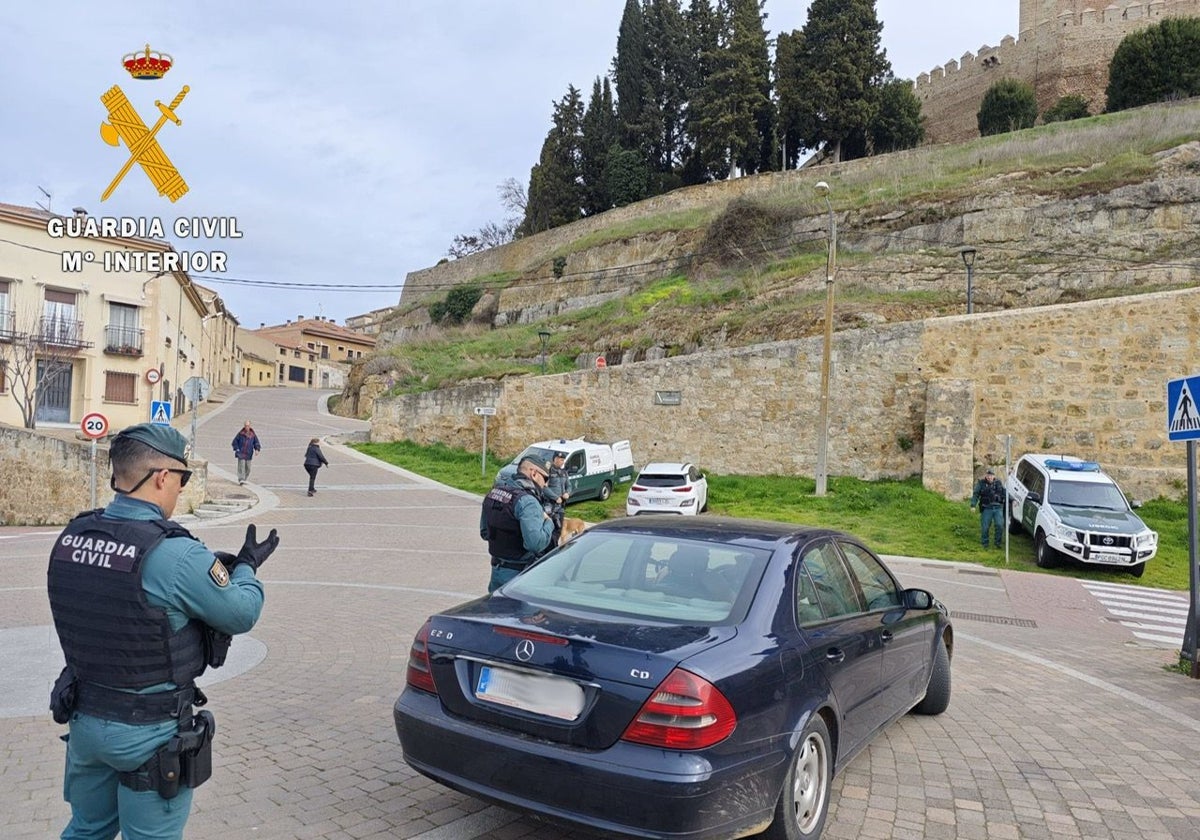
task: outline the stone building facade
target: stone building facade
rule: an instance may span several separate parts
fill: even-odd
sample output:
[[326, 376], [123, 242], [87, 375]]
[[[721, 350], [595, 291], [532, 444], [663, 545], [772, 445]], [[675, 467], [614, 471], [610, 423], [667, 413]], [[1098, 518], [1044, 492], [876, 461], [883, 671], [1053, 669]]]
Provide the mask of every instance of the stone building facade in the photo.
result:
[[[1014, 458], [1028, 451], [1070, 454], [1098, 460], [1137, 498], [1176, 495], [1186, 476], [1184, 447], [1167, 442], [1165, 381], [1190, 374], [1200, 353], [1200, 288], [1112, 299], [934, 319], [836, 333], [833, 343], [828, 461], [830, 474], [869, 479], [922, 476], [925, 486], [952, 498], [968, 497], [979, 464], [1003, 464], [1006, 437], [1011, 435]], [[718, 473], [813, 475], [816, 457], [821, 341], [818, 337], [571, 373], [517, 378], [375, 401], [371, 438], [377, 442], [401, 439], [479, 449], [483, 427], [475, 406], [496, 406], [488, 428], [490, 451], [511, 456], [532, 440], [585, 435], [598, 440], [630, 439], [637, 466], [655, 460], [689, 460]]]
[[1200, 0], [1115, 0], [1106, 5], [1100, 0], [1020, 0], [1019, 37], [1005, 36], [997, 46], [983, 46], [918, 76], [914, 87], [926, 121], [926, 140], [933, 143], [961, 142], [978, 136], [977, 115], [983, 95], [991, 85], [1007, 77], [1030, 83], [1036, 92], [1040, 113], [1064, 96], [1075, 94], [1087, 99], [1092, 114], [1105, 110], [1109, 63], [1121, 40], [1133, 32], [1171, 17], [1200, 16]]

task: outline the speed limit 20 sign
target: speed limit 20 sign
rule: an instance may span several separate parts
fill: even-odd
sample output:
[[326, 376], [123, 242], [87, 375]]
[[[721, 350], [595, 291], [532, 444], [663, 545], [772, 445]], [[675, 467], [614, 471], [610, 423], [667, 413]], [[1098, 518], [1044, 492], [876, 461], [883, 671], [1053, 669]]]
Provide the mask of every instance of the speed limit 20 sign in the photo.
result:
[[90, 438], [95, 439], [101, 438], [107, 435], [109, 426], [107, 418], [102, 414], [95, 412], [85, 415], [82, 419], [81, 424], [81, 428], [84, 435]]

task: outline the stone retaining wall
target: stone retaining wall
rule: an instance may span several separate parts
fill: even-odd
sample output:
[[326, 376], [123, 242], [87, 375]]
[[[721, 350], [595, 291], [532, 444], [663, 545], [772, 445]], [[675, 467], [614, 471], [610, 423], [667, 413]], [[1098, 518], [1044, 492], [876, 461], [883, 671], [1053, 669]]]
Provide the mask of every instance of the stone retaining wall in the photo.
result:
[[[78, 513], [90, 508], [91, 443], [67, 440], [33, 430], [0, 425], [0, 525], [63, 525]], [[175, 513], [189, 513], [205, 500], [207, 488], [207, 461], [195, 460], [188, 463], [193, 475], [180, 497]], [[97, 446], [96, 477], [96, 506], [105, 506], [115, 495], [109, 487], [110, 470], [107, 443]]]
[[[935, 319], [836, 333], [832, 347], [828, 462], [830, 474], [872, 479], [923, 475], [924, 485], [953, 499], [968, 496], [978, 465], [1003, 463], [1005, 435], [1012, 435], [1013, 458], [1029, 450], [1071, 454], [1098, 460], [1138, 499], [1177, 494], [1186, 473], [1184, 447], [1166, 443], [1165, 382], [1189, 374], [1199, 357], [1200, 290], [1190, 289], [1115, 299]], [[521, 378], [376, 401], [371, 436], [374, 441], [408, 439], [478, 450], [483, 423], [473, 412], [475, 405], [495, 405], [498, 414], [490, 418], [488, 449], [506, 457], [533, 440], [584, 435], [601, 440], [631, 439], [636, 465], [655, 460], [686, 460], [719, 473], [813, 475], [816, 455], [822, 340], [818, 337], [562, 374]]]

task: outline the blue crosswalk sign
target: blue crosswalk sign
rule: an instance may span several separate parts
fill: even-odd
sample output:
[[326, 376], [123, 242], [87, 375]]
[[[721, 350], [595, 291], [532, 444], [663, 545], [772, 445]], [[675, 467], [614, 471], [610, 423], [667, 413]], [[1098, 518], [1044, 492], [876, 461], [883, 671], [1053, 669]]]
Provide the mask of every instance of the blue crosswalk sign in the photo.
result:
[[1168, 440], [1179, 441], [1200, 439], [1200, 410], [1196, 402], [1196, 396], [1200, 394], [1200, 375], [1167, 381], [1167, 410]]
[[160, 425], [170, 425], [172, 413], [172, 404], [168, 401], [152, 401], [150, 423]]

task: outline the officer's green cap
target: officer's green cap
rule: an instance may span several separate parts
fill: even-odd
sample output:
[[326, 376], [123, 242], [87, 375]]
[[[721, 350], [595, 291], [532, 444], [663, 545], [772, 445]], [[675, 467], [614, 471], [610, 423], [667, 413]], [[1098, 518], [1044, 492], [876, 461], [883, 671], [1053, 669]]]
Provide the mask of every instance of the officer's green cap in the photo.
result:
[[170, 426], [157, 424], [144, 423], [125, 428], [118, 434], [116, 438], [127, 437], [140, 442], [169, 457], [187, 465], [187, 440], [182, 434]]

